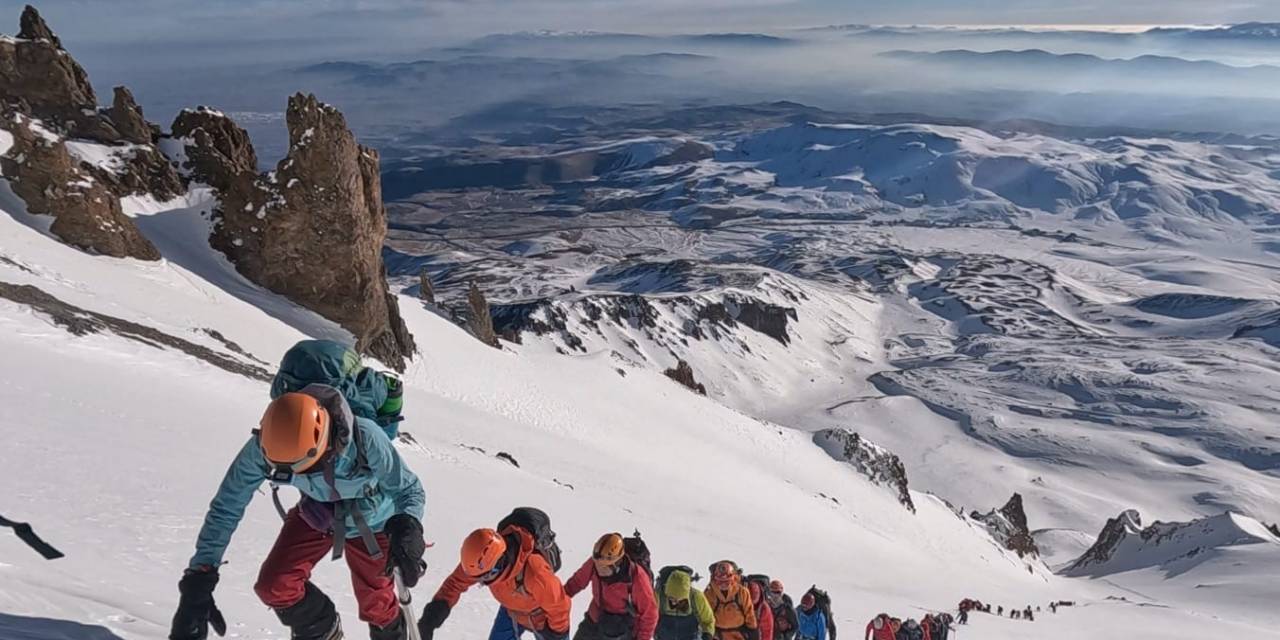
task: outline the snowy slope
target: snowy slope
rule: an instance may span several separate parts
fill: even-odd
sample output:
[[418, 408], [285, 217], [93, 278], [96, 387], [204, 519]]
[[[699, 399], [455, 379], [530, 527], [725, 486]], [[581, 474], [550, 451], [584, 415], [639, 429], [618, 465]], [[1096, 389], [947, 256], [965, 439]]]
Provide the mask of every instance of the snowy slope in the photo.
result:
[[[915, 514], [812, 444], [808, 436], [753, 419], [690, 393], [654, 372], [620, 365], [606, 354], [572, 359], [528, 349], [491, 350], [405, 297], [400, 303], [423, 351], [406, 374], [408, 430], [417, 442], [401, 448], [428, 488], [427, 535], [437, 542], [427, 583], [437, 582], [452, 565], [457, 542], [470, 528], [492, 523], [514, 504], [542, 505], [552, 514], [569, 559], [582, 558], [601, 531], [642, 529], [658, 561], [702, 564], [728, 555], [799, 588], [815, 581], [833, 590], [841, 623], [851, 630], [879, 609], [911, 614], [950, 607], [962, 596], [1014, 602], [1074, 599], [1088, 605], [1036, 624], [1037, 637], [1054, 638], [1123, 627], [1167, 629], [1166, 637], [1201, 637], [1212, 630], [1267, 635], [1250, 620], [1214, 621], [1212, 599], [1161, 612], [1105, 599], [1114, 588], [1056, 577], [997, 549], [981, 528], [958, 517], [938, 499], [917, 493]], [[265, 383], [223, 371], [182, 353], [103, 333], [74, 336], [27, 306], [0, 300], [0, 376], [0, 430], [7, 445], [0, 459], [7, 516], [30, 521], [69, 557], [53, 564], [38, 560], [10, 536], [0, 536], [0, 637], [163, 638], [175, 600], [174, 584], [187, 560], [205, 502], [266, 401]], [[153, 326], [235, 357], [273, 363], [294, 340], [327, 328], [240, 281], [182, 231], [201, 228], [198, 207], [151, 210], [152, 230], [167, 230], [166, 260], [155, 265], [88, 257], [18, 222], [20, 211], [0, 216], [0, 281], [31, 284], [84, 308]], [[249, 586], [279, 523], [264, 497], [253, 504], [231, 547], [218, 598], [237, 638], [283, 637], [272, 615], [255, 601]], [[494, 606], [488, 598], [478, 593], [467, 598], [443, 633], [458, 638], [484, 638]], [[316, 576], [350, 622], [356, 619], [342, 567], [324, 564]], [[972, 628], [989, 638], [1025, 638], [1026, 625], [978, 617]], [[200, 330], [208, 328], [241, 347], [244, 356]], [[512, 455], [520, 468], [493, 457], [499, 450]]]

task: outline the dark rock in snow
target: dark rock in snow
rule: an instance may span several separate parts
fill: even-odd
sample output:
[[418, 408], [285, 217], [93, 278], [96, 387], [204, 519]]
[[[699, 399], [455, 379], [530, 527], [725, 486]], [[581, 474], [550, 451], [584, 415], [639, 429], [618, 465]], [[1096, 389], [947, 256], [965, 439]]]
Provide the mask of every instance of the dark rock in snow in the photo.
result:
[[144, 260], [158, 260], [161, 256], [157, 249], [122, 211], [119, 199], [107, 186], [82, 169], [79, 162], [72, 158], [64, 141], [27, 116], [13, 112], [3, 118], [5, 127], [13, 136], [13, 147], [0, 160], [0, 171], [8, 179], [15, 194], [25, 202], [30, 213], [54, 217], [50, 231], [64, 242], [86, 251], [119, 258], [128, 257]]
[[53, 32], [36, 9], [30, 5], [26, 5], [20, 17], [20, 23], [19, 38], [38, 41], [43, 40], [58, 48], [63, 48], [60, 40]]
[[970, 517], [985, 524], [992, 536], [1006, 548], [1016, 553], [1021, 557], [1038, 557], [1039, 550], [1029, 529], [1020, 494], [1014, 493], [1005, 505], [998, 510], [994, 509], [986, 514], [973, 512]]
[[420, 284], [418, 296], [423, 302], [433, 305], [437, 303], [434, 290], [429, 273], [424, 267], [419, 273], [419, 280]]
[[1142, 521], [1138, 510], [1130, 509], [1107, 521], [1093, 545], [1067, 568], [1068, 572], [1081, 570], [1093, 565], [1102, 565], [1111, 559], [1123, 540], [1128, 536], [1142, 531]]
[[167, 347], [187, 354], [229, 372], [265, 382], [272, 380], [272, 375], [267, 369], [232, 358], [206, 347], [137, 323], [78, 307], [63, 301], [34, 286], [0, 282], [0, 298], [28, 306], [37, 312], [48, 317], [51, 321], [74, 335], [80, 336], [107, 331], [128, 339], [156, 348]]
[[257, 157], [248, 133], [219, 111], [200, 106], [194, 109], [186, 109], [179, 113], [172, 124], [172, 137], [187, 141], [185, 149], [187, 159], [184, 167], [198, 180], [207, 184], [224, 193], [232, 190], [233, 183], [246, 181], [251, 184], [257, 177]]
[[108, 113], [111, 120], [116, 129], [120, 134], [122, 140], [137, 144], [152, 144], [158, 136], [158, 129], [146, 120], [140, 107], [129, 89], [123, 86], [114, 87], [113, 104]]
[[463, 318], [468, 329], [476, 338], [485, 344], [496, 348], [500, 347], [494, 327], [489, 305], [479, 287], [473, 282], [468, 289], [467, 304], [463, 314]]
[[848, 464], [875, 484], [888, 487], [894, 490], [900, 503], [910, 511], [915, 512], [914, 503], [910, 495], [905, 467], [897, 455], [860, 437], [858, 433], [843, 429], [829, 429], [816, 432], [813, 437], [814, 442], [824, 449], [832, 457]]
[[509, 463], [516, 468], [520, 468], [518, 461], [510, 454], [504, 451], [502, 451], [495, 454], [496, 458], [503, 460]]
[[290, 98], [286, 115], [291, 149], [273, 173], [256, 174], [256, 155], [246, 133], [220, 113], [205, 108], [182, 113], [174, 123], [174, 136], [189, 139], [186, 149], [192, 175], [218, 189], [221, 202], [209, 244], [226, 255], [245, 277], [341, 325], [354, 335], [358, 352], [367, 353], [402, 371], [415, 345], [401, 318], [396, 301], [388, 289], [381, 252], [386, 232], [386, 213], [381, 199], [378, 152], [357, 144], [341, 113], [310, 95], [296, 94]]
[[706, 395], [706, 389], [704, 385], [696, 381], [692, 368], [685, 360], [679, 360], [676, 366], [663, 372], [666, 376], [701, 395]]

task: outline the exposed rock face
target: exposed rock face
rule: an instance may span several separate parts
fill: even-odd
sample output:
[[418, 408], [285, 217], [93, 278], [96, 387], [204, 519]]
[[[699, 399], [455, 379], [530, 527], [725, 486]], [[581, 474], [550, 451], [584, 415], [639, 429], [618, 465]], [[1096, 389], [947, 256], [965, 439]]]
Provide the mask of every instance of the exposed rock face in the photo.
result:
[[479, 340], [485, 344], [496, 348], [500, 346], [494, 329], [494, 325], [489, 305], [483, 294], [474, 282], [469, 287], [467, 298], [467, 305], [463, 313], [463, 319], [468, 330]]
[[111, 120], [122, 140], [137, 144], [152, 144], [159, 135], [158, 128], [146, 121], [141, 108], [128, 88], [123, 86], [114, 87], [114, 95], [113, 104], [108, 113]]
[[424, 267], [419, 273], [420, 288], [419, 289], [419, 298], [424, 302], [432, 305], [436, 304], [436, 299], [434, 290], [429, 273]]
[[221, 205], [209, 243], [224, 253], [245, 277], [312, 310], [350, 330], [356, 339], [356, 350], [368, 353], [401, 370], [414, 349], [413, 339], [402, 322], [395, 299], [388, 291], [381, 251], [386, 232], [386, 219], [380, 192], [377, 152], [357, 144], [341, 113], [310, 95], [296, 94], [289, 99], [286, 119], [290, 136], [290, 151], [273, 172], [263, 175], [256, 174], [256, 155], [246, 133], [223, 115], [208, 109], [183, 112], [174, 123], [174, 136], [187, 139], [188, 166], [193, 176], [219, 190]]
[[21, 17], [17, 40], [0, 40], [0, 102], [21, 105], [22, 110], [45, 122], [53, 128], [63, 128], [75, 137], [111, 143], [121, 141], [120, 134], [110, 122], [98, 112], [96, 96], [85, 71], [63, 48], [60, 41], [33, 7], [27, 5]]
[[692, 368], [685, 360], [679, 360], [674, 368], [667, 369], [664, 373], [666, 376], [701, 395], [706, 395], [706, 389], [704, 385], [696, 381]]
[[1272, 523], [1267, 525], [1268, 530], [1274, 535], [1280, 538], [1280, 525], [1276, 524], [1277, 523]]
[[897, 456], [887, 450], [861, 438], [858, 433], [845, 429], [829, 429], [815, 433], [813, 440], [835, 459], [845, 462], [874, 483], [892, 489], [903, 506], [914, 513], [915, 509], [909, 490], [905, 467]]
[[973, 512], [970, 517], [985, 524], [992, 536], [1006, 548], [1016, 553], [1021, 557], [1038, 557], [1039, 551], [1029, 529], [1020, 494], [1014, 493], [1007, 503], [998, 510], [994, 509], [986, 514]]
[[1081, 570], [1094, 565], [1100, 565], [1109, 561], [1119, 547], [1121, 542], [1131, 535], [1140, 535], [1143, 530], [1141, 516], [1137, 510], [1130, 509], [1123, 512], [1115, 518], [1108, 519], [1094, 544], [1066, 570], [1071, 571]]
[[25, 202], [30, 213], [48, 215], [54, 218], [50, 231], [66, 243], [84, 250], [114, 257], [129, 257], [145, 260], [158, 260], [161, 256], [155, 247], [122, 212], [119, 199], [106, 185], [89, 174], [71, 156], [64, 141], [37, 121], [21, 114], [14, 113], [6, 116], [3, 123], [13, 136], [14, 145], [0, 160], [0, 171], [9, 181], [15, 193]]

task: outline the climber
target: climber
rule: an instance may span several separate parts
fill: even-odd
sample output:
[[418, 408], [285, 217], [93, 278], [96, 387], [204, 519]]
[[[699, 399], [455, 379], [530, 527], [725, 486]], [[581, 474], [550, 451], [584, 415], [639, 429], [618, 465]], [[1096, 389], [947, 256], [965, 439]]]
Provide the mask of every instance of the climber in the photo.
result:
[[407, 632], [397, 601], [391, 569], [399, 569], [406, 585], [416, 584], [422, 572], [424, 491], [417, 477], [407, 468], [379, 425], [367, 417], [355, 415], [343, 394], [329, 385], [311, 384], [297, 391], [280, 394], [269, 404], [256, 432], [238, 452], [214, 497], [197, 538], [196, 551], [179, 583], [180, 601], [171, 626], [170, 640], [204, 640], [210, 625], [222, 633], [226, 625], [212, 598], [224, 552], [254, 493], [264, 481], [292, 485], [304, 494], [298, 505], [289, 510], [275, 544], [262, 565], [254, 590], [262, 601], [274, 611], [296, 640], [325, 640], [342, 636], [341, 624], [333, 602], [309, 580], [313, 568], [332, 547], [334, 559], [344, 555], [351, 572], [361, 619], [369, 624], [372, 640], [402, 640]]
[[900, 618], [893, 617], [889, 621], [889, 627], [893, 633], [893, 637], [897, 640], [906, 640], [905, 634], [902, 627], [902, 622]]
[[574, 636], [574, 640], [651, 640], [658, 622], [658, 613], [652, 579], [640, 562], [635, 561], [626, 554], [622, 534], [608, 533], [599, 538], [594, 547], [592, 555], [565, 583], [565, 592], [571, 598], [589, 586], [592, 588], [592, 601]]
[[774, 621], [774, 632], [772, 640], [793, 640], [798, 626], [797, 613], [791, 598], [785, 594], [784, 584], [778, 580], [772, 580], [766, 597], [772, 613]]
[[715, 616], [704, 594], [700, 591], [690, 588], [694, 579], [692, 569], [685, 566], [671, 566], [662, 568], [658, 575], [659, 619], [654, 635], [655, 640], [712, 640], [715, 633]]
[[767, 576], [756, 575], [748, 577], [747, 583], [752, 602], [754, 606], [760, 640], [772, 640], [774, 631], [774, 619], [771, 607], [766, 600], [766, 595], [769, 589], [770, 581]]
[[880, 613], [869, 622], [866, 628], [864, 640], [895, 640], [895, 634], [890, 624], [891, 618], [885, 613]]
[[716, 563], [713, 567], [711, 584], [705, 589], [704, 593], [715, 615], [716, 623], [716, 640], [761, 640], [754, 608], [748, 589], [741, 584], [741, 575], [736, 564], [727, 560]]
[[899, 637], [905, 637], [905, 640], [924, 640], [924, 633], [922, 628], [914, 618], [911, 618], [902, 623]]
[[813, 595], [806, 593], [801, 599], [797, 614], [796, 640], [827, 640], [827, 634], [825, 614], [817, 605]]
[[555, 571], [559, 564], [559, 549], [555, 545], [548, 517], [537, 509], [519, 508], [500, 523], [497, 529], [477, 529], [467, 536], [462, 545], [459, 564], [440, 586], [431, 602], [426, 605], [419, 621], [420, 634], [423, 640], [431, 640], [435, 631], [444, 623], [464, 592], [477, 583], [486, 585], [500, 606], [489, 636], [490, 640], [516, 640], [526, 631], [532, 632], [537, 640], [568, 640], [572, 603]]

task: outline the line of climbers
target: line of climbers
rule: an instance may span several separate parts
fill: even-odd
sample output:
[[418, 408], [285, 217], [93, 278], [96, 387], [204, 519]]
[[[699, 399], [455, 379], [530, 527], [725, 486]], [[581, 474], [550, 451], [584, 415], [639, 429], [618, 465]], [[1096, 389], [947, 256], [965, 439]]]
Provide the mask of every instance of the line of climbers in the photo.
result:
[[630, 537], [608, 532], [596, 541], [591, 556], [562, 585], [555, 572], [561, 567], [561, 553], [547, 515], [538, 509], [521, 506], [492, 528], [475, 529], [462, 543], [459, 563], [424, 609], [419, 624], [420, 636], [427, 640], [444, 624], [463, 593], [477, 584], [486, 586], [501, 606], [488, 636], [490, 640], [514, 640], [529, 631], [538, 640], [566, 640], [570, 637], [571, 598], [590, 587], [593, 599], [572, 637], [577, 640], [836, 640], [836, 626], [831, 614], [829, 596], [815, 585], [804, 595], [796, 608], [781, 582], [759, 573], [746, 575], [736, 563], [725, 559], [710, 566], [711, 582], [702, 592], [693, 587], [699, 576], [687, 565], [670, 565], [653, 575], [648, 547], [638, 533]]
[[953, 617], [948, 613], [928, 613], [919, 621], [912, 619], [903, 620], [881, 612], [869, 622], [866, 628], [864, 640], [947, 640], [952, 630]]

